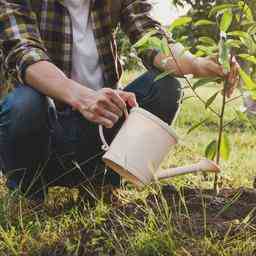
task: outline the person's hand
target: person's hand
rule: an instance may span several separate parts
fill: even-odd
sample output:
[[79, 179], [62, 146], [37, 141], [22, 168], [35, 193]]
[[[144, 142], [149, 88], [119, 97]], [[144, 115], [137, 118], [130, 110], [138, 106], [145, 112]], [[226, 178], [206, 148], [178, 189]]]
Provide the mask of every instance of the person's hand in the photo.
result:
[[228, 81], [228, 87], [226, 91], [226, 96], [230, 97], [236, 88], [238, 84], [239, 80], [239, 65], [236, 60], [234, 56], [230, 62], [230, 66], [231, 68], [229, 73], [228, 74], [224, 74], [223, 68], [221, 66], [218, 62], [218, 61], [217, 57], [199, 57], [194, 60], [195, 67], [195, 72], [196, 76], [201, 77], [216, 77], [214, 76], [226, 77]]
[[227, 89], [226, 94], [228, 97], [232, 97], [231, 96], [237, 87], [238, 87], [240, 79], [239, 72], [240, 66], [237, 61], [235, 57], [232, 57], [231, 64], [230, 63], [231, 69], [228, 75], [228, 85], [229, 85]]
[[114, 90], [109, 88], [104, 88], [98, 91], [90, 90], [89, 91], [87, 87], [85, 90], [80, 90], [77, 101], [72, 106], [79, 111], [84, 117], [90, 121], [95, 123], [100, 124], [107, 128], [112, 128], [119, 119], [123, 114], [126, 108], [126, 103], [130, 107], [134, 107], [138, 105], [136, 99], [135, 93], [126, 92], [118, 90]]

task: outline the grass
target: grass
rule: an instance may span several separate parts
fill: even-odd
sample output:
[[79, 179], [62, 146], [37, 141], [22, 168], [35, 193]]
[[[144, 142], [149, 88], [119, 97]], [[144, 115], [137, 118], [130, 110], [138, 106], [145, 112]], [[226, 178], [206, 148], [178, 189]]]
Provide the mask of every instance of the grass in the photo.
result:
[[[189, 256], [194, 255], [255, 255], [256, 237], [253, 215], [248, 214], [238, 221], [239, 225], [231, 223], [222, 233], [222, 237], [210, 228], [207, 215], [207, 197], [199, 199], [201, 209], [193, 211], [182, 193], [178, 202], [168, 201], [157, 184], [142, 191], [136, 191], [130, 186], [126, 186], [124, 199], [128, 204], [123, 208], [115, 208], [99, 200], [96, 207], [92, 208], [85, 203], [79, 206], [76, 202], [76, 190], [53, 189], [46, 204], [38, 209], [31, 208], [26, 200], [15, 195], [7, 192], [2, 178], [0, 185], [0, 255], [126, 255], [156, 256], [165, 255]], [[205, 147], [209, 141], [217, 136], [217, 128], [215, 124], [215, 117], [192, 97], [184, 101], [180, 114], [174, 126], [181, 139], [180, 144], [175, 147], [165, 159], [163, 167], [186, 164], [194, 162], [201, 158], [204, 154]], [[226, 130], [232, 145], [232, 151], [230, 159], [222, 164], [221, 185], [227, 188], [251, 187], [255, 174], [256, 159], [255, 154], [256, 137], [254, 132], [248, 124], [236, 121]], [[188, 175], [163, 182], [163, 184], [173, 184], [178, 188], [185, 186], [192, 188], [208, 189], [213, 187], [213, 177], [206, 178], [201, 175]], [[229, 106], [226, 117], [227, 122], [234, 119], [235, 114], [234, 109], [239, 109], [242, 101], [238, 99]], [[216, 87], [209, 87], [199, 90], [202, 96], [208, 98], [216, 91]], [[195, 124], [207, 117], [208, 119], [205, 125], [187, 135], [187, 131]], [[130, 73], [123, 78], [124, 84], [139, 73]], [[199, 235], [195, 230], [199, 227], [198, 223], [202, 223], [202, 230]], [[218, 209], [220, 213], [231, 206], [227, 205]], [[218, 108], [220, 99], [217, 99], [214, 107]], [[189, 91], [186, 91], [186, 96], [190, 95]], [[232, 232], [235, 226], [237, 232]]]

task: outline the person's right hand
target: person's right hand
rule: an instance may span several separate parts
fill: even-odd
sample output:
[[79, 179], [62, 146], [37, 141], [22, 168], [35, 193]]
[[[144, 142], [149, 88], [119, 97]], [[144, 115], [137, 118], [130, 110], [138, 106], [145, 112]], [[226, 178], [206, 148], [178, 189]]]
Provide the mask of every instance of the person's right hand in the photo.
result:
[[129, 107], [133, 107], [137, 106], [135, 94], [127, 92], [105, 88], [98, 91], [95, 91], [71, 79], [67, 78], [65, 74], [56, 66], [52, 63], [47, 61], [40, 61], [31, 65], [26, 69], [25, 76], [25, 83], [34, 88], [43, 94], [67, 104], [75, 110], [79, 111], [85, 118], [92, 122], [103, 125], [107, 128], [112, 128], [123, 114], [127, 104]]
[[72, 106], [76, 109], [87, 119], [92, 122], [102, 125], [107, 128], [112, 128], [114, 125], [124, 113], [126, 106], [126, 102], [132, 107], [136, 106], [137, 104], [135, 95], [132, 93], [110, 89], [111, 88], [104, 88], [98, 91], [91, 90], [87, 88], [80, 91], [77, 102]]

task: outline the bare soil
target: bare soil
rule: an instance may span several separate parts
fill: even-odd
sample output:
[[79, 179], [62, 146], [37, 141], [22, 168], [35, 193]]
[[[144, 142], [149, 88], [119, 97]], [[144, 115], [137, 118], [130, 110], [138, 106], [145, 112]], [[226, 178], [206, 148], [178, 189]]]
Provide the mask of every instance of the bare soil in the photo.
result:
[[[194, 252], [193, 244], [186, 244], [186, 238], [193, 236], [193, 238], [198, 239], [207, 236], [217, 240], [223, 240], [225, 236], [234, 237], [241, 236], [241, 231], [246, 237], [246, 232], [255, 232], [256, 228], [256, 189], [243, 188], [237, 189], [222, 189], [216, 197], [211, 190], [202, 190], [189, 188], [185, 187], [178, 191], [172, 185], [164, 185], [158, 193], [149, 195], [145, 201], [138, 201], [130, 203], [117, 207], [112, 210], [104, 223], [95, 228], [99, 230], [115, 231], [116, 234], [122, 236], [124, 232], [133, 234], [135, 228], [120, 222], [120, 216], [129, 217], [136, 220], [140, 223], [147, 221], [148, 215], [148, 209], [152, 209], [156, 215], [165, 209], [169, 209], [172, 214], [172, 223], [174, 227], [174, 234], [178, 240], [183, 241], [182, 246], [186, 247], [192, 255], [202, 255], [197, 248]], [[96, 230], [95, 232], [84, 230], [79, 230], [79, 236], [81, 239], [81, 246], [79, 249], [79, 255], [102, 255], [102, 249], [99, 245], [104, 243], [104, 236], [98, 239], [98, 243], [93, 245], [91, 241], [97, 237]], [[53, 248], [45, 248], [40, 255], [66, 255], [64, 246], [61, 242]], [[105, 255], [116, 255], [115, 250], [109, 250]], [[120, 240], [124, 247], [127, 241]], [[72, 232], [67, 236], [71, 237], [75, 234]]]

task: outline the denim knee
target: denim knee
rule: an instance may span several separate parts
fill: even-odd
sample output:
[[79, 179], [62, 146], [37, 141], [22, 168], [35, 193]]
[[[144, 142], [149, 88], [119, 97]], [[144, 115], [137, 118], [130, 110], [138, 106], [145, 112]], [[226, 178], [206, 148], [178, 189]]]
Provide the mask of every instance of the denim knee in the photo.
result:
[[173, 77], [168, 76], [156, 82], [157, 93], [156, 91], [157, 96], [158, 94], [159, 100], [159, 114], [160, 116], [165, 122], [170, 123], [174, 122], [180, 107], [183, 95], [181, 83], [180, 84], [179, 80]]
[[183, 92], [181, 83], [180, 82], [177, 78], [169, 76], [167, 76], [162, 79], [163, 80], [156, 81], [157, 85], [162, 85], [162, 94], [165, 94], [168, 99], [173, 101], [176, 105], [177, 109], [178, 108], [181, 102], [183, 96]]
[[48, 117], [50, 101], [47, 97], [38, 92], [34, 89], [28, 86], [19, 86], [4, 98], [0, 104], [0, 129], [3, 136], [3, 133], [10, 138], [15, 138], [29, 134], [35, 134], [39, 132], [43, 129], [48, 129]]

